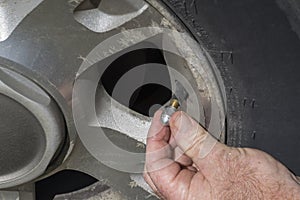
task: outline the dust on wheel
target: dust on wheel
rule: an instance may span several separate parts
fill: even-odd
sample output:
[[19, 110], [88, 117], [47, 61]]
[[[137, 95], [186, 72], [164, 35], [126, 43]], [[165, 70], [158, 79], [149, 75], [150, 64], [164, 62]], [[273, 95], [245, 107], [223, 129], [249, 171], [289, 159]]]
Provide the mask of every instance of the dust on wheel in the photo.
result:
[[0, 122], [0, 152], [5, 156], [0, 156], [0, 196], [4, 198], [35, 199], [156, 199], [142, 177], [146, 136], [153, 113], [171, 99], [175, 91], [176, 80], [189, 92], [187, 103], [182, 108], [197, 120], [222, 142], [232, 146], [253, 147], [266, 151], [289, 167], [296, 174], [300, 172], [299, 143], [299, 108], [297, 104], [300, 98], [299, 71], [300, 36], [299, 15], [300, 4], [293, 1], [245, 1], [231, 0], [224, 2], [217, 1], [169, 0], [122, 0], [118, 1], [100, 0], [72, 0], [68, 1], [50, 0], [0, 1]]

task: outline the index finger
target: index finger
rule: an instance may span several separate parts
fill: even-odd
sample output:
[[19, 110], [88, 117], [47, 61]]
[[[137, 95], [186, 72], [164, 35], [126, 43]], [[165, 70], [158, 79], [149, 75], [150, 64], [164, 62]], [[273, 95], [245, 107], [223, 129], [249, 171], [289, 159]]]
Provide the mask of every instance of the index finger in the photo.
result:
[[148, 172], [156, 171], [157, 170], [165, 167], [165, 164], [162, 164], [162, 162], [166, 163], [171, 164], [174, 162], [171, 158], [172, 158], [172, 151], [171, 147], [168, 142], [170, 138], [170, 131], [169, 127], [163, 126], [160, 121], [160, 116], [162, 112], [161, 110], [160, 110], [156, 112], [152, 121], [151, 126], [148, 133], [146, 151], [146, 168]]
[[[148, 135], [146, 151], [146, 172], [149, 176], [151, 178], [152, 182], [160, 192], [163, 196], [169, 196], [168, 191], [170, 191], [173, 183], [181, 180], [177, 180], [177, 176], [179, 176], [181, 171], [181, 166], [172, 159], [173, 152], [171, 147], [168, 142], [170, 135], [170, 131], [169, 127], [165, 127], [161, 124], [160, 119], [161, 111], [157, 111], [155, 115], [152, 122]], [[191, 174], [192, 177], [192, 171]]]

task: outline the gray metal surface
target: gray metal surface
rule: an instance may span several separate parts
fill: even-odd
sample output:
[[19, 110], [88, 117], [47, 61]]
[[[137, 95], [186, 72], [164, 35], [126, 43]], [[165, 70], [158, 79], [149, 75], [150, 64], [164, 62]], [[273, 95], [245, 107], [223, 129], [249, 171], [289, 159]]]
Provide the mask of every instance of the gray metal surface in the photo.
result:
[[34, 184], [30, 183], [28, 183], [28, 184], [20, 186], [17, 188], [4, 190], [0, 190], [0, 200], [35, 200], [35, 188]]
[[[155, 36], [159, 36], [162, 31], [150, 29], [138, 29], [139, 37], [129, 37], [136, 35], [134, 31], [123, 32], [121, 35], [121, 39], [117, 37], [99, 45], [87, 56], [80, 69], [74, 87], [73, 99], [76, 99], [76, 104], [73, 104], [73, 112], [76, 126], [81, 140], [91, 155], [105, 165], [118, 170], [133, 173], [141, 173], [143, 170], [143, 157], [139, 154], [135, 154], [131, 151], [126, 153], [117, 146], [124, 143], [126, 137], [118, 136], [124, 140], [116, 144], [110, 141], [107, 133], [103, 134], [101, 128], [105, 127], [118, 132], [122, 132], [124, 135], [143, 143], [137, 143], [132, 146], [143, 146], [145, 143], [150, 122], [145, 117], [138, 114], [115, 101], [112, 97], [107, 94], [101, 85], [100, 78], [103, 72], [106, 68], [114, 59], [115, 55], [122, 54], [122, 50], [132, 47], [136, 47], [143, 41], [151, 42]], [[202, 106], [201, 95], [193, 89], [199, 85], [196, 84], [192, 87], [190, 83], [193, 78], [193, 74], [179, 72], [188, 71], [183, 68], [184, 64], [177, 66], [177, 71], [169, 67], [172, 87], [176, 85], [176, 81], [180, 81], [185, 88], [189, 95], [188, 95], [186, 111], [203, 124], [206, 122]], [[208, 121], [209, 129], [213, 135], [217, 138], [224, 134], [224, 121], [221, 119], [224, 114], [216, 101], [215, 97], [210, 97], [210, 114], [211, 120]], [[142, 74], [137, 72], [146, 70], [138, 70], [148, 66], [145, 64], [135, 68], [125, 75], [119, 80], [122, 87], [120, 88], [125, 96], [131, 95], [133, 90], [139, 86], [139, 81]], [[129, 176], [134, 180], [134, 184], [143, 187], [146, 191], [150, 190], [144, 187], [145, 183], [141, 175]], [[198, 57], [198, 54], [202, 52], [201, 48], [194, 57], [194, 63], [200, 62], [196, 69], [198, 69], [206, 62], [206, 58], [203, 56]], [[153, 82], [164, 85], [163, 80], [155, 80], [156, 76], [151, 76], [150, 80], [145, 78], [141, 83], [147, 84]], [[172, 35], [172, 31], [166, 31], [165, 34], [178, 40], [181, 36], [176, 34]], [[183, 48], [188, 51], [182, 50], [184, 56], [189, 53], [189, 48], [182, 46], [190, 43], [180, 43], [183, 45], [177, 48]], [[162, 66], [151, 64], [150, 68], [158, 73]], [[118, 45], [118, 42], [123, 41], [122, 36], [131, 41], [129, 44]], [[85, 166], [83, 170], [87, 173], [92, 169]], [[207, 87], [202, 87], [202, 91], [208, 91]], [[205, 75], [213, 72], [210, 71], [204, 71]], [[197, 81], [201, 81], [200, 74]], [[102, 66], [101, 70], [96, 66]], [[199, 73], [195, 69], [194, 74]], [[213, 86], [213, 81], [209, 83]], [[125, 143], [129, 144], [128, 139]], [[109, 52], [108, 56], [105, 52]], [[203, 86], [205, 82], [201, 82]], [[182, 76], [184, 73], [186, 77]]]
[[126, 0], [118, 1], [118, 4], [114, 1], [108, 0], [102, 0], [99, 4], [98, 8], [83, 10], [75, 11], [74, 14], [75, 19], [80, 23], [85, 26], [92, 31], [101, 33], [109, 31], [119, 27], [125, 23], [132, 20], [143, 12], [148, 8], [148, 4], [141, 0]]
[[[113, 169], [107, 166], [102, 163], [89, 153], [89, 152], [79, 140], [78, 140], [72, 153], [68, 159], [60, 169], [68, 169], [80, 171], [90, 175], [98, 179], [100, 181], [95, 185], [107, 185], [112, 188], [114, 188], [111, 190], [122, 196], [122, 199], [142, 199], [157, 199], [154, 195], [147, 192], [150, 188], [145, 188], [143, 187], [145, 183], [143, 179], [141, 174], [130, 175], [129, 173], [124, 172]], [[142, 153], [146, 150], [138, 146], [136, 140], [132, 139], [124, 139], [127, 137], [120, 137], [119, 133], [109, 129], [104, 130], [114, 143], [119, 145], [128, 150]], [[96, 200], [99, 195], [95, 194], [94, 197]], [[103, 154], [110, 152], [103, 151]]]
[[96, 100], [96, 111], [98, 118], [99, 126], [112, 129], [129, 136], [134, 139], [145, 144], [149, 127], [150, 127], [151, 119], [150, 117], [147, 117], [135, 112], [130, 110], [125, 106], [122, 105], [113, 99], [107, 93], [103, 87], [99, 87], [97, 93]]
[[0, 118], [1, 122], [0, 127], [0, 161], [1, 165], [0, 178], [0, 188], [5, 188], [21, 184], [32, 180], [43, 174], [65, 136], [65, 126], [63, 118], [57, 106], [49, 96], [44, 91], [31, 81], [21, 75], [2, 67], [0, 69]]
[[3, 41], [9, 37], [10, 35], [18, 25], [24, 18], [26, 16], [36, 7], [44, 0], [29, 0], [31, 1], [25, 0], [0, 0], [0, 41]]
[[[68, 152], [58, 156], [62, 161], [57, 163], [62, 165], [50, 173], [65, 169], [72, 169], [84, 172], [96, 177], [99, 181], [112, 187], [122, 194], [123, 199], [136, 199], [155, 198], [145, 191], [150, 191], [140, 174], [132, 174], [118, 171], [108, 167], [93, 157], [82, 143], [79, 138], [75, 139], [75, 128], [73, 123], [71, 103], [76, 103], [78, 99], [72, 99], [73, 85], [76, 78], [82, 71], [79, 70], [80, 66], [89, 66], [100, 57], [106, 54], [116, 55], [118, 48], [130, 47], [132, 45], [156, 35], [156, 31], [145, 34], [126, 35], [126, 30], [141, 27], [150, 27], [177, 28], [184, 30], [180, 23], [172, 24], [158, 10], [169, 17], [172, 22], [176, 22], [171, 16], [158, 2], [151, 0], [151, 4], [158, 7], [152, 7], [142, 1], [135, 5], [132, 0], [121, 1], [120, 5], [133, 4], [122, 11], [122, 6], [116, 6], [116, 10], [109, 10], [114, 1], [104, 1], [99, 6], [97, 13], [107, 17], [109, 24], [97, 26], [98, 21], [88, 23], [88, 29], [79, 23], [78, 16], [81, 11], [77, 11], [73, 14], [74, 9], [79, 5], [81, 1], [45, 0], [30, 13], [17, 27], [13, 27], [14, 31], [6, 40], [0, 43], [0, 63], [10, 61], [6, 67], [20, 73], [36, 82], [43, 90], [47, 91], [50, 99], [56, 101], [64, 116], [69, 139]], [[214, 133], [224, 135], [224, 109], [219, 112], [214, 112], [211, 108], [223, 108], [224, 104], [219, 88], [215, 85], [218, 81], [211, 69], [211, 61], [206, 57], [205, 52], [201, 48], [187, 45], [180, 37], [174, 36], [176, 41], [174, 46], [186, 60], [174, 59], [173, 55], [164, 54], [167, 64], [188, 78], [191, 85], [191, 90], [198, 91], [195, 98], [188, 99], [190, 104], [195, 99], [205, 99], [202, 105], [194, 105], [201, 108], [197, 114], [194, 109], [187, 110], [191, 115], [196, 117], [203, 124], [210, 124], [210, 120], [205, 120], [204, 110], [211, 116], [215, 116], [216, 125]], [[97, 94], [96, 105], [92, 108], [97, 111], [97, 123], [101, 123], [99, 128], [106, 128], [105, 132], [111, 141], [120, 146], [133, 152], [144, 153], [145, 141], [151, 119], [128, 109], [126, 106], [121, 105], [108, 95], [103, 88], [99, 86]], [[47, 99], [42, 95], [34, 95], [38, 90], [30, 90], [24, 93], [24, 85], [12, 84], [12, 88], [18, 91], [22, 97], [41, 104], [47, 104]], [[108, 44], [106, 51], [93, 51], [97, 45], [114, 35], [122, 32], [126, 38], [132, 38], [123, 41], [115, 46]], [[101, 149], [97, 153], [106, 156], [112, 156], [111, 152], [95, 143], [96, 147]], [[98, 29], [101, 34], [95, 32], [91, 28]], [[140, 81], [140, 77], [131, 80]], [[89, 13], [81, 19], [89, 17]], [[195, 59], [195, 51], [199, 59]], [[12, 79], [5, 79], [8, 83]], [[173, 86], [176, 79], [172, 79]], [[121, 15], [115, 14], [117, 10]], [[21, 64], [16, 66], [12, 63]], [[141, 162], [139, 167], [144, 166]], [[168, 41], [165, 45], [170, 45]], [[51, 123], [60, 124], [52, 121]], [[57, 120], [61, 122], [62, 118]]]
[[3, 200], [34, 200], [35, 198], [34, 194], [30, 192], [13, 191], [0, 191], [0, 199]]
[[87, 187], [77, 191], [71, 193], [65, 194], [56, 195], [54, 199], [52, 200], [72, 200], [76, 199], [93, 200], [123, 200], [124, 198], [120, 193], [111, 188], [102, 190], [104, 189], [102, 188], [108, 187], [98, 182], [96, 183], [91, 185]]
[[43, 130], [35, 116], [22, 105], [16, 101], [5, 95], [0, 94], [0, 106], [1, 104], [0, 115], [1, 122], [0, 126], [1, 132], [0, 138], [1, 143], [0, 148], [0, 157], [1, 167], [0, 176], [2, 180], [9, 175], [13, 178], [12, 174], [22, 169], [27, 167], [29, 163], [33, 162], [35, 164], [41, 159], [45, 144], [45, 136], [42, 134]]
[[[72, 127], [72, 120], [70, 114], [70, 105], [72, 90], [72, 82], [74, 81], [76, 73], [82, 61], [85, 61], [85, 55], [96, 45], [117, 31], [115, 30], [109, 34], [95, 34], [88, 30], [83, 28], [74, 18], [73, 14], [68, 10], [72, 10], [79, 4], [73, 2], [59, 1], [45, 1], [26, 17], [20, 25], [15, 29], [14, 33], [6, 40], [0, 43], [0, 57], [6, 58], [0, 60], [8, 64], [8, 68], [12, 69], [27, 76], [36, 81], [55, 98], [62, 110], [66, 118], [67, 126], [70, 137], [74, 134], [74, 127]], [[153, 24], [153, 19], [157, 19], [159, 25], [161, 16], [152, 9], [151, 12], [143, 13], [143, 15], [136, 19], [145, 26]], [[74, 145], [74, 138], [71, 137], [70, 144], [70, 148], [66, 156], [69, 155]], [[129, 28], [134, 23], [126, 23]], [[21, 64], [16, 66], [11, 61]], [[101, 168], [101, 166], [96, 166], [95, 170]], [[19, 92], [24, 91], [19, 86]], [[10, 185], [3, 185], [4, 188]], [[145, 18], [151, 20], [144, 21]], [[6, 62], [7, 58], [11, 62]], [[76, 43], [73, 42], [75, 39]]]

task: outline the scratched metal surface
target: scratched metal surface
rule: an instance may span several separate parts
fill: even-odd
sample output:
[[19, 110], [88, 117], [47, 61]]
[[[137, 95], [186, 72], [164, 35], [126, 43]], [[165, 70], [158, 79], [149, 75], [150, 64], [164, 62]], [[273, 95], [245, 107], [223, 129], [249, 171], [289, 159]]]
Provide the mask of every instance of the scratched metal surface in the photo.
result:
[[[76, 21], [73, 15], [73, 11], [80, 2], [75, 1], [45, 0], [36, 7], [32, 6], [33, 11], [25, 17], [23, 21], [16, 26], [12, 26], [11, 30], [15, 28], [12, 34], [0, 43], [0, 57], [10, 60], [22, 65], [27, 69], [14, 68], [19, 71], [39, 82], [44, 88], [50, 91], [51, 95], [56, 99], [60, 99], [59, 104], [65, 112], [70, 112], [70, 108], [68, 104], [71, 99], [72, 89], [72, 85], [79, 67], [84, 62], [88, 62], [86, 57], [91, 50], [98, 44], [107, 38], [114, 34], [119, 33], [123, 30], [133, 28], [145, 26], [162, 25], [167, 24], [160, 14], [153, 8], [149, 7], [146, 12], [140, 13], [135, 19], [124, 24], [119, 28], [99, 34], [92, 31]], [[129, 187], [128, 184], [133, 178], [136, 182], [143, 181], [139, 175], [139, 178], [133, 177], [130, 178], [128, 174], [118, 173], [101, 165], [86, 152], [80, 143], [76, 143], [72, 140], [70, 144], [76, 146], [65, 167], [71, 169], [81, 170], [94, 176], [100, 180], [104, 177], [109, 180], [111, 180], [111, 184], [124, 193]], [[131, 188], [130, 192], [127, 191], [128, 196], [143, 199], [149, 194], [138, 188]], [[149, 126], [149, 120], [143, 120], [147, 122], [143, 127]], [[67, 122], [71, 123], [72, 120], [67, 118]], [[123, 181], [119, 181], [120, 177], [122, 177]], [[56, 89], [58, 92], [51, 92]], [[123, 142], [118, 140], [120, 144]]]

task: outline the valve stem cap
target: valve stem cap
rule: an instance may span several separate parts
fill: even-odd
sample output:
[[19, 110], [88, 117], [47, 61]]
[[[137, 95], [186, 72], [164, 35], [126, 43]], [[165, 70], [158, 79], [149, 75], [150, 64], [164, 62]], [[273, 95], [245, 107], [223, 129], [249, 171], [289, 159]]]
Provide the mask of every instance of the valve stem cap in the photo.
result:
[[161, 123], [165, 126], [168, 126], [169, 125], [169, 121], [173, 114], [177, 111], [179, 107], [179, 103], [178, 100], [174, 99], [173, 98], [170, 102], [169, 106], [167, 106], [164, 108], [160, 118]]

